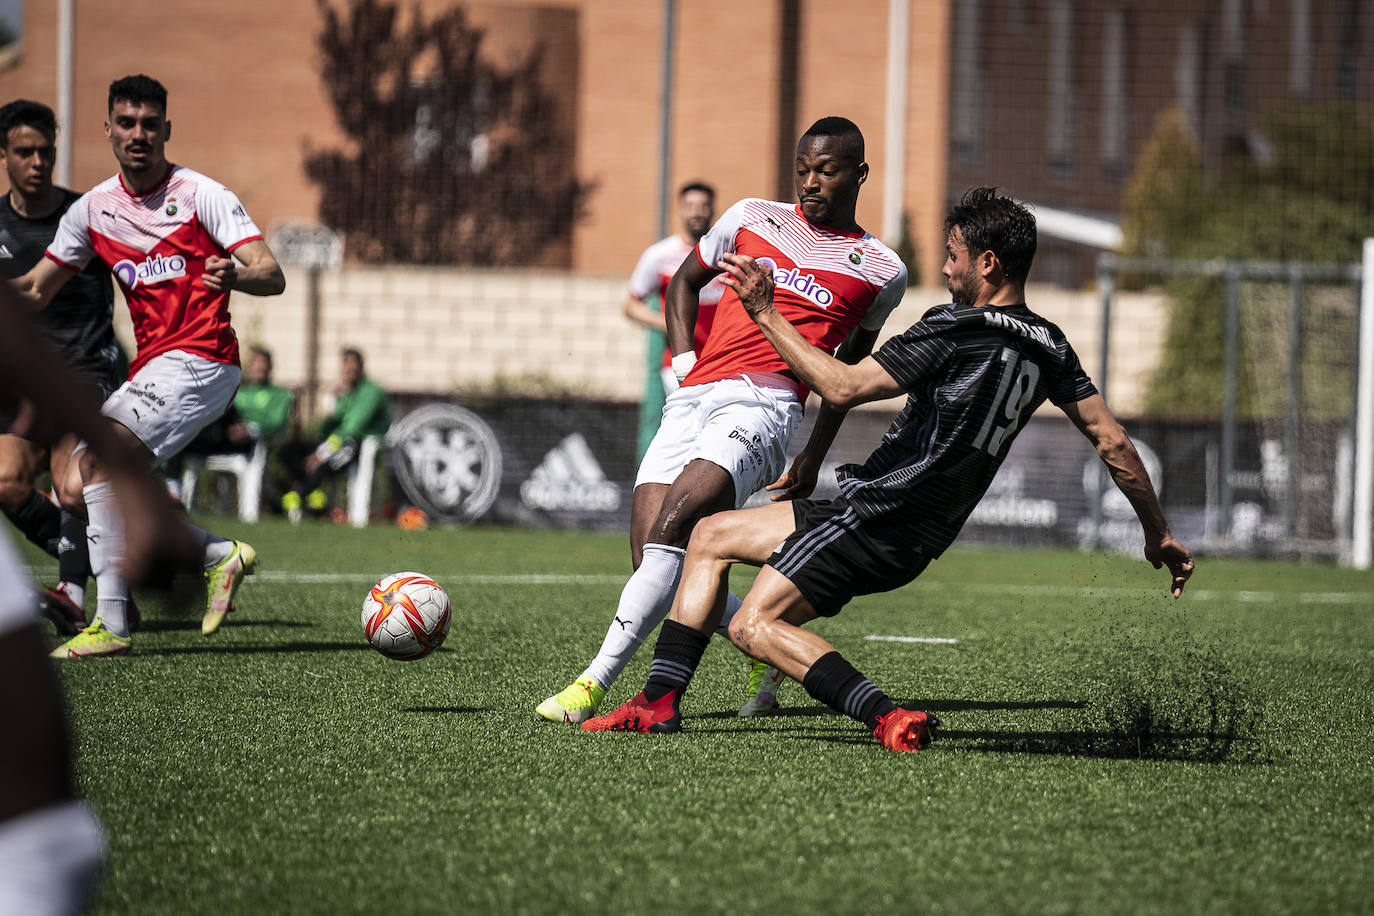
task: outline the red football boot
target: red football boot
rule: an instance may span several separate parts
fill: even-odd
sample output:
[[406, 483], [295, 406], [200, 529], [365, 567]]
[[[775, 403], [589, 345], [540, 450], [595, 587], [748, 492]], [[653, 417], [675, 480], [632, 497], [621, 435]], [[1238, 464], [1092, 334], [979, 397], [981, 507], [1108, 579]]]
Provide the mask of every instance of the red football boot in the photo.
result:
[[681, 717], [676, 704], [681, 694], [675, 690], [652, 702], [648, 701], [642, 692], [609, 714], [592, 718], [582, 723], [581, 728], [588, 731], [627, 731], [645, 733], [671, 733], [681, 730]]
[[895, 751], [918, 751], [929, 744], [932, 737], [931, 729], [939, 725], [939, 720], [924, 712], [898, 708], [879, 718], [874, 734], [885, 748]]

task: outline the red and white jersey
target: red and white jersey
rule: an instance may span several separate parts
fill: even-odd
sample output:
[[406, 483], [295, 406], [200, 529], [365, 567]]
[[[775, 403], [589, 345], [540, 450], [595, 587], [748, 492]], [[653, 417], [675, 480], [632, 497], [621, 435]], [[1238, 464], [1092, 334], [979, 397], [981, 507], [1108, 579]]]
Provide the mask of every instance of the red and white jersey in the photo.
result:
[[[719, 272], [718, 262], [729, 251], [747, 255], [774, 269], [775, 307], [807, 341], [831, 354], [856, 325], [876, 332], [905, 294], [907, 270], [895, 252], [866, 232], [843, 232], [810, 223], [795, 204], [745, 198], [731, 207], [697, 244], [697, 257], [708, 270]], [[747, 373], [778, 373], [795, 378], [744, 309], [735, 290], [728, 288], [716, 312], [712, 332], [684, 384], [702, 384]], [[805, 398], [807, 389], [797, 382], [798, 397]]]
[[[661, 311], [666, 311], [666, 291], [670, 281], [687, 256], [694, 251], [694, 246], [675, 233], [651, 245], [643, 252], [629, 280], [628, 290], [636, 299], [645, 300], [651, 295], [658, 294]], [[694, 351], [700, 352], [711, 328], [716, 308], [726, 288], [718, 279], [714, 279], [699, 293], [699, 304], [694, 333]], [[672, 350], [665, 348], [662, 364], [666, 368], [671, 365]]]
[[203, 174], [173, 164], [165, 180], [141, 196], [129, 191], [119, 174], [99, 184], [72, 205], [63, 218], [45, 255], [60, 265], [79, 272], [94, 256], [105, 262], [122, 289], [129, 306], [137, 348], [130, 370], [131, 376], [156, 355], [179, 349], [214, 361], [238, 365], [238, 342], [230, 324], [229, 293], [211, 291], [201, 281], [207, 256], [226, 256], [241, 244], [263, 237], [234, 193]]

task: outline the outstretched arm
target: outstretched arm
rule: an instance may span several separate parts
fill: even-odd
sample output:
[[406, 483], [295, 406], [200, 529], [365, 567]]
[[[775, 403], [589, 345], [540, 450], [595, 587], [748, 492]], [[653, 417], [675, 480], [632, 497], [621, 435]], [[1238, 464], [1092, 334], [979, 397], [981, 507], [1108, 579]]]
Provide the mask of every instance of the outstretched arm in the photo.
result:
[[[853, 365], [841, 361], [808, 342], [774, 307], [773, 294], [774, 288], [771, 272], [761, 267], [748, 255], [726, 254], [720, 265], [728, 273], [721, 281], [736, 290], [745, 308], [783, 360], [808, 387], [815, 391], [835, 410], [843, 412], [860, 404], [901, 395], [905, 389], [875, 360], [866, 354]], [[870, 352], [873, 340], [867, 343]]]
[[[773, 492], [772, 501], [807, 497], [814, 489], [822, 463], [848, 411], [839, 409], [823, 399], [806, 446], [796, 457], [789, 469], [765, 489]], [[857, 325], [836, 350], [835, 358], [848, 365], [856, 364], [871, 353], [877, 337], [876, 332]]]
[[1100, 395], [1093, 395], [1061, 408], [1078, 429], [1091, 441], [1108, 470], [1114, 483], [1129, 501], [1141, 522], [1145, 537], [1144, 555], [1156, 569], [1167, 565], [1172, 577], [1171, 593], [1178, 598], [1195, 566], [1189, 550], [1172, 536], [1145, 467], [1132, 441], [1110, 411]]

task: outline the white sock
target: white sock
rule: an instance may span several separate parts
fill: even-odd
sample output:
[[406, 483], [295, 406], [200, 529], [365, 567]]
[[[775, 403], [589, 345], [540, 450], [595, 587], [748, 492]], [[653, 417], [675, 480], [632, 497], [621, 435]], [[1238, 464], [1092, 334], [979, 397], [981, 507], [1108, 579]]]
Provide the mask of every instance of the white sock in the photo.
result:
[[105, 856], [104, 841], [98, 824], [85, 804], [73, 800], [46, 806], [0, 823], [0, 913], [17, 914], [69, 915], [84, 912]]
[[199, 538], [202, 546], [204, 569], [208, 570], [220, 562], [232, 552], [233, 541], [215, 535], [188, 522], [187, 527], [191, 529], [192, 535]]
[[742, 605], [742, 600], [732, 592], [727, 592], [725, 608], [722, 618], [717, 628], [717, 634], [728, 640], [728, 627], [733, 617]]
[[614, 683], [644, 640], [669, 614], [682, 570], [685, 551], [679, 548], [657, 544], [645, 544], [640, 567], [627, 582], [622, 592], [616, 613], [597, 656], [583, 673], [607, 689]]
[[128, 638], [130, 634], [127, 613], [128, 592], [122, 569], [124, 550], [124, 532], [111, 485], [107, 482], [98, 482], [82, 487], [88, 515], [87, 535], [91, 569], [96, 582], [97, 616], [103, 628], [118, 636]]

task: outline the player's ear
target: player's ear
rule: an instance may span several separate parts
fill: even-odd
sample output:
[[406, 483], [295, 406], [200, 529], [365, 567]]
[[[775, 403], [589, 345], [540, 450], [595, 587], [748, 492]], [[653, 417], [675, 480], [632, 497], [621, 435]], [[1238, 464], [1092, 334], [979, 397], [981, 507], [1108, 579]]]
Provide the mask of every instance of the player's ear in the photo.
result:
[[861, 162], [857, 168], [857, 172], [858, 184], [861, 185], [866, 182], [869, 172], [869, 166], [867, 162]]
[[166, 120], [163, 127], [164, 137], [164, 141], [170, 139], [172, 124], [170, 120]]
[[999, 260], [994, 252], [989, 249], [980, 253], [977, 257], [978, 272], [984, 278], [989, 280], [1002, 272], [1002, 267]]

